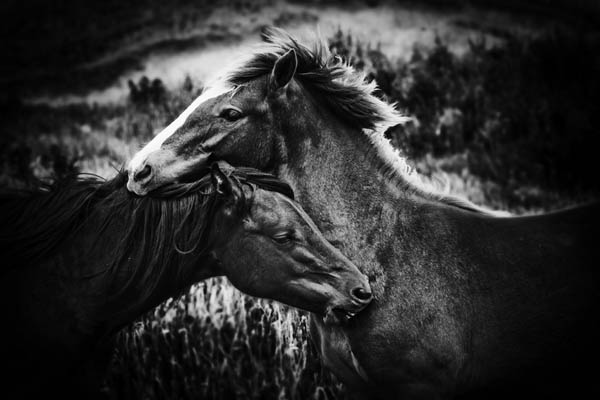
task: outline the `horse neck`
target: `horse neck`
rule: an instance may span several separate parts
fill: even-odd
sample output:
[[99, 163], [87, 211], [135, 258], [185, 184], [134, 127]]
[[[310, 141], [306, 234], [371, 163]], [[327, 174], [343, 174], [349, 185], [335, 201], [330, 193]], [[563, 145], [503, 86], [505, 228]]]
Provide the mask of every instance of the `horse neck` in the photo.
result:
[[[415, 333], [402, 331], [405, 327], [416, 326], [429, 315], [438, 315], [449, 349], [457, 353], [458, 365], [469, 365], [463, 369], [456, 367], [465, 380], [483, 380], [500, 373], [502, 366], [519, 361], [524, 338], [536, 338], [551, 330], [568, 332], [570, 326], [579, 326], [589, 308], [586, 303], [597, 304], [597, 274], [583, 262], [582, 249], [573, 243], [584, 243], [581, 225], [586, 217], [571, 221], [562, 216], [525, 219], [497, 218], [440, 202], [390, 177], [390, 172], [382, 169], [383, 162], [363, 132], [325, 118], [317, 122], [303, 121], [303, 127], [289, 127], [287, 134], [300, 136], [309, 131], [294, 147], [288, 149], [287, 161], [279, 173], [292, 184], [299, 201], [327, 238], [368, 276], [376, 299], [393, 296], [379, 306], [393, 309], [395, 301], [407, 310], [397, 321], [389, 323], [395, 337]], [[542, 360], [546, 342], [540, 340], [530, 353]], [[361, 329], [371, 329], [366, 326], [348, 334], [359, 342], [368, 336]], [[479, 360], [499, 359], [499, 364], [484, 368]], [[439, 339], [436, 334], [425, 330], [417, 333], [423, 337]], [[585, 254], [591, 259], [592, 245], [588, 244]], [[574, 273], [574, 266], [588, 269]], [[374, 323], [389, 325], [377, 319]]]
[[[398, 245], [406, 258], [413, 253], [416, 261], [449, 265], [453, 259], [457, 264], [465, 264], [465, 260], [476, 258], [481, 265], [497, 265], [500, 270], [507, 267], [505, 257], [511, 247], [523, 245], [515, 242], [529, 223], [515, 223], [515, 232], [502, 236], [498, 231], [509, 220], [463, 209], [445, 203], [402, 180], [402, 171], [391, 171], [368, 137], [360, 130], [341, 123], [332, 115], [305, 106], [297, 115], [318, 116], [290, 123], [285, 129], [286, 135], [297, 138], [288, 145], [286, 162], [277, 173], [290, 182], [299, 201], [327, 238], [366, 273], [383, 274], [381, 261], [386, 246]], [[476, 280], [476, 274], [488, 274], [488, 270], [462, 268], [459, 272]], [[530, 264], [524, 262], [514, 267], [522, 270]], [[489, 248], [483, 255], [481, 243], [486, 243]], [[393, 257], [393, 249], [388, 249], [388, 258]], [[501, 285], [515, 285], [512, 281]], [[495, 279], [503, 279], [500, 273]]]
[[[374, 326], [398, 348], [406, 345], [405, 338], [439, 347], [452, 361], [448, 367], [460, 382], [480, 381], [497, 373], [493, 368], [484, 369], [480, 361], [503, 357], [505, 361], [518, 360], [520, 347], [519, 334], [525, 331], [519, 327], [523, 321], [544, 319], [542, 327], [551, 329], [554, 314], [546, 304], [560, 304], [559, 297], [554, 303], [537, 302], [535, 298], [545, 296], [544, 289], [549, 288], [555, 294], [568, 275], [566, 269], [550, 281], [546, 266], [562, 256], [559, 250], [545, 258], [528, 248], [545, 228], [534, 225], [526, 231], [520, 224], [512, 225], [510, 219], [495, 218], [438, 202], [390, 178], [389, 171], [382, 170], [383, 161], [362, 131], [345, 126], [331, 116], [327, 118], [307, 119], [297, 126], [287, 126], [286, 135], [304, 137], [288, 148], [287, 161], [279, 172], [293, 187], [299, 201], [329, 241], [337, 247], [368, 276], [376, 299], [380, 299], [366, 316], [365, 324], [346, 331], [356, 356], [363, 362], [377, 362], [377, 356], [371, 356], [378, 343], [368, 341], [379, 336], [370, 336]], [[567, 295], [576, 293], [585, 280], [571, 284]], [[427, 326], [422, 323], [434, 315], [437, 323]], [[531, 338], [540, 333], [534, 326], [527, 333]], [[531, 285], [533, 273], [540, 285]], [[517, 349], [517, 353], [510, 354], [505, 348]], [[545, 251], [559, 247], [551, 243]]]
[[371, 276], [382, 276], [384, 272], [380, 262], [382, 247], [389, 244], [389, 237], [401, 215], [401, 210], [412, 210], [423, 201], [394, 181], [382, 167], [383, 162], [367, 136], [359, 129], [348, 126], [310, 102], [301, 106], [294, 106], [297, 115], [317, 115], [317, 118], [308, 118], [298, 121], [290, 118], [287, 126], [283, 128], [287, 137], [296, 138], [287, 143], [286, 163], [277, 172], [292, 185], [300, 203], [327, 238], [331, 242], [360, 267], [363, 272]]
[[[286, 136], [295, 139], [287, 142], [287, 158], [279, 173], [292, 184], [299, 201], [328, 239], [369, 276], [376, 301], [366, 315], [367, 323], [346, 331], [353, 344], [366, 343], [352, 348], [360, 361], [377, 360], [377, 343], [368, 346], [373, 327], [377, 325], [377, 338], [386, 336], [397, 349], [405, 345], [401, 338], [414, 338], [415, 342], [438, 344], [457, 361], [456, 374], [466, 381], [482, 381], [521, 360], [523, 344], [537, 348], [526, 350], [535, 357], [541, 357], [550, 346], [539, 338], [552, 331], [565, 332], [585, 320], [586, 302], [597, 305], [597, 274], [582, 262], [581, 250], [575, 243], [585, 243], [582, 226], [585, 214], [579, 220], [567, 221], [564, 217], [529, 219], [496, 218], [439, 202], [398, 179], [400, 172], [381, 169], [385, 164], [366, 136], [358, 129], [344, 125], [333, 116], [309, 104], [303, 108], [295, 104], [296, 115], [310, 115], [298, 122], [290, 118], [284, 131]], [[437, 322], [427, 327], [422, 323], [433, 315]], [[587, 239], [587, 256], [594, 254], [591, 240]], [[497, 359], [493, 366], [483, 361]], [[574, 273], [574, 267], [588, 269]]]

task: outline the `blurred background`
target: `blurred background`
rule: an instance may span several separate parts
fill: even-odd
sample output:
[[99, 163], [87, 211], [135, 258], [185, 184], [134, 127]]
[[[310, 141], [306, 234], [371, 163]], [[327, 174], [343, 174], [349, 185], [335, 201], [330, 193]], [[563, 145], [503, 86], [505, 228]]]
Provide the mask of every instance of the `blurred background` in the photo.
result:
[[[600, 2], [593, 0], [464, 0], [381, 1], [203, 0], [116, 0], [90, 1], [4, 0], [1, 5], [0, 41], [3, 47], [0, 80], [0, 186], [22, 187], [80, 172], [92, 172], [109, 179], [148, 140], [170, 122], [202, 91], [203, 83], [256, 42], [265, 26], [278, 26], [310, 42], [317, 32], [339, 54], [379, 84], [379, 95], [413, 118], [406, 126], [392, 128], [385, 133], [421, 174], [480, 205], [521, 214], [539, 213], [599, 198], [600, 188], [597, 161], [600, 107]], [[217, 279], [198, 285], [181, 299], [170, 300], [123, 332], [103, 391], [111, 398], [205, 398], [346, 399], [344, 388], [322, 367], [307, 336], [307, 316], [276, 304], [243, 296], [224, 281]]]

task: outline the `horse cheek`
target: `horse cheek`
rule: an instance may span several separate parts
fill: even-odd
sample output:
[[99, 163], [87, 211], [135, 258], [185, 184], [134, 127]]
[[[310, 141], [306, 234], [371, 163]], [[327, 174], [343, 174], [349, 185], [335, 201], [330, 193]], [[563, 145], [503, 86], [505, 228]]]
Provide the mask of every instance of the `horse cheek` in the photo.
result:
[[262, 134], [263, 130], [259, 127], [244, 127], [244, 130], [237, 130], [230, 133], [220, 146], [213, 151], [213, 157], [216, 159], [225, 160], [233, 165], [240, 166], [250, 167], [258, 169], [264, 169], [268, 164], [269, 156], [268, 152], [269, 144], [269, 137]]

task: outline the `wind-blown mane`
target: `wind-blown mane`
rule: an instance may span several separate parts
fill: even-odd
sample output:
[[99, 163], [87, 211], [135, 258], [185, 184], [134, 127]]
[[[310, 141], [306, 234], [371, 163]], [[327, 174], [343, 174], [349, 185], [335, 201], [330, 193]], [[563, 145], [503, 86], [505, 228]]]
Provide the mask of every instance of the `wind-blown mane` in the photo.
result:
[[284, 31], [276, 28], [268, 28], [263, 35], [264, 43], [257, 47], [226, 73], [223, 78], [225, 83], [236, 88], [271, 72], [277, 60], [289, 50], [294, 50], [297, 58], [297, 67], [294, 78], [319, 101], [324, 103], [336, 116], [352, 125], [360, 127], [372, 145], [375, 157], [380, 169], [386, 177], [406, 190], [418, 193], [424, 197], [443, 202], [451, 206], [474, 212], [487, 212], [467, 200], [442, 193], [421, 178], [384, 136], [385, 129], [407, 122], [410, 118], [402, 115], [394, 106], [373, 95], [377, 87], [375, 81], [367, 82], [365, 74], [357, 71], [340, 57], [332, 54], [323, 40], [315, 40], [312, 48], [305, 46]]
[[[168, 269], [168, 265], [181, 265], [191, 258], [184, 259], [186, 254], [195, 253], [194, 261], [211, 245], [210, 226], [214, 211], [220, 200], [209, 173], [195, 182], [173, 184], [159, 188], [146, 197], [137, 197], [126, 190], [127, 175], [120, 171], [116, 177], [108, 181], [88, 176], [78, 176], [50, 185], [43, 185], [32, 190], [6, 191], [0, 194], [0, 253], [4, 260], [8, 260], [0, 274], [11, 268], [33, 267], [53, 257], [65, 243], [75, 238], [89, 224], [94, 224], [95, 232], [99, 237], [111, 227], [115, 230], [115, 225], [122, 229], [116, 248], [107, 249], [113, 256], [110, 265], [90, 276], [80, 276], [85, 279], [103, 275], [109, 277], [119, 272], [119, 268], [132, 268], [128, 280], [118, 292], [124, 293], [133, 286], [144, 288], [143, 298], [149, 297], [167, 272], [175, 282], [185, 277], [179, 275], [184, 268]], [[226, 171], [239, 185], [245, 184], [279, 192], [293, 198], [292, 190], [287, 184], [268, 174], [248, 168], [240, 168]], [[132, 258], [137, 261], [131, 263], [126, 262]]]
[[254, 49], [248, 56], [241, 60], [238, 66], [231, 69], [224, 78], [227, 82], [235, 87], [246, 83], [271, 72], [277, 59], [290, 50], [294, 50], [297, 58], [297, 67], [294, 77], [308, 90], [314, 94], [342, 119], [364, 129], [373, 129], [383, 126], [392, 126], [404, 122], [409, 119], [401, 115], [394, 107], [373, 95], [376, 88], [376, 82], [366, 82], [365, 74], [357, 72], [340, 57], [331, 54], [326, 44], [321, 40], [316, 40], [312, 49], [300, 43], [284, 31], [274, 28], [269, 28], [265, 33], [263, 37], [266, 43]]

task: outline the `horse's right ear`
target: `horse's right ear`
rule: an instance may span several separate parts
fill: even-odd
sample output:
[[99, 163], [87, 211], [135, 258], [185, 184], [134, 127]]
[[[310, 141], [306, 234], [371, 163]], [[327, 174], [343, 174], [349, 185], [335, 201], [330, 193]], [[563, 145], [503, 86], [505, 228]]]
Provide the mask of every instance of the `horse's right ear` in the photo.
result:
[[298, 63], [296, 53], [292, 48], [290, 50], [277, 59], [271, 73], [269, 87], [271, 91], [275, 91], [286, 86], [291, 80], [295, 74]]

